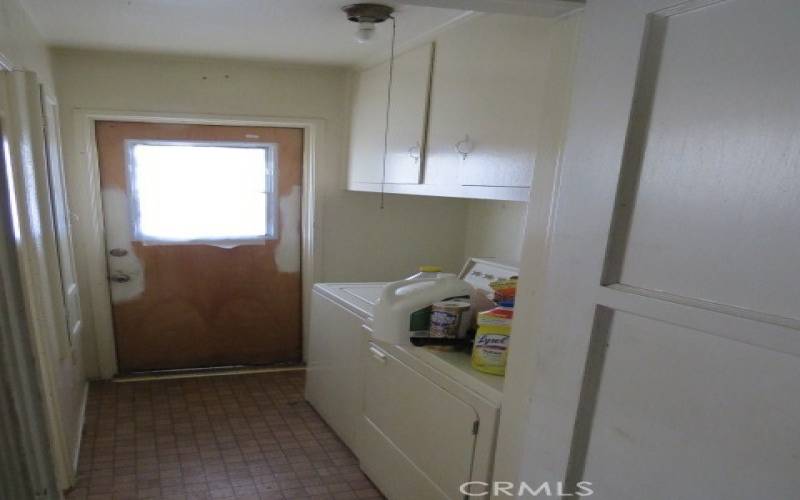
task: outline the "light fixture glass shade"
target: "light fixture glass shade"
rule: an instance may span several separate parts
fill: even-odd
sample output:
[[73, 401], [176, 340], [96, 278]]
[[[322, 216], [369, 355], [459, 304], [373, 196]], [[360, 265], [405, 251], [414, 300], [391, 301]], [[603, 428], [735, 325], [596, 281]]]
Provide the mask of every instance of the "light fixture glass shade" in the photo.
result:
[[356, 41], [360, 43], [365, 43], [369, 41], [373, 38], [375, 31], [375, 24], [372, 22], [363, 21], [358, 23], [358, 28], [356, 32], [355, 37]]

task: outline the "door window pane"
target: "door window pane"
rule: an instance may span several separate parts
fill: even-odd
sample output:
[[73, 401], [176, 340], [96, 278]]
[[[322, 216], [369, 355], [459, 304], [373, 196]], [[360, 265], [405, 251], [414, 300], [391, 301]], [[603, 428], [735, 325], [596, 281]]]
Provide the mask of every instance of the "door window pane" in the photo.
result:
[[147, 244], [170, 243], [203, 243], [229, 245], [240, 243], [251, 243], [276, 238], [275, 218], [276, 214], [274, 148], [270, 145], [179, 142], [128, 141], [129, 185], [131, 193], [134, 240]]

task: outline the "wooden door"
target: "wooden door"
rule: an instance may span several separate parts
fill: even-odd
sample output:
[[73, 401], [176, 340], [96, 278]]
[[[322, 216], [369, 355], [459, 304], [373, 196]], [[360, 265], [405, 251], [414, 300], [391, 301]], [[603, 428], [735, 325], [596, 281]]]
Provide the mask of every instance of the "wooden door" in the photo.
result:
[[303, 149], [302, 129], [119, 122], [97, 122], [96, 131], [103, 198], [113, 318], [119, 368], [121, 372], [235, 365], [255, 365], [301, 361], [301, 328], [300, 223]]
[[800, 487], [800, 358], [800, 29], [800, 8], [795, 0], [746, 1], [600, 0], [587, 2], [583, 43], [578, 62], [572, 112], [557, 200], [545, 293], [521, 297], [518, 308], [541, 306], [534, 324], [515, 324], [516, 335], [534, 334], [535, 362], [529, 420], [519, 478], [536, 485], [543, 481], [590, 481], [596, 499], [715, 499], [796, 498]]

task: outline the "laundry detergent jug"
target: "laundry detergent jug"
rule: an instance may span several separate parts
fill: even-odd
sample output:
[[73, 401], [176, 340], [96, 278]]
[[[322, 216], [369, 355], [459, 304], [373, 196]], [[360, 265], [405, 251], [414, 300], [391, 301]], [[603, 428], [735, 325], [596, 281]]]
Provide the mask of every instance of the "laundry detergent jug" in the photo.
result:
[[430, 326], [431, 307], [434, 303], [457, 298], [470, 299], [474, 291], [473, 286], [452, 274], [440, 274], [434, 278], [415, 278], [389, 283], [383, 288], [380, 298], [375, 304], [373, 324], [373, 336], [380, 340], [399, 345], [410, 345], [410, 336], [416, 332], [427, 332]]

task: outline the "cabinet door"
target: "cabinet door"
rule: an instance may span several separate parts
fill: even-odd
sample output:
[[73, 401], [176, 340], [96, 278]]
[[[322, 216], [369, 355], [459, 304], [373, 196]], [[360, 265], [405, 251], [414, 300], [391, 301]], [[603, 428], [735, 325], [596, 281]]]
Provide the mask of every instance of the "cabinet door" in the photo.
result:
[[428, 99], [433, 49], [433, 44], [427, 44], [401, 55], [396, 59], [393, 72], [392, 97], [389, 119], [386, 176], [385, 182], [391, 184], [420, 184], [425, 140], [425, 126], [427, 118]]
[[383, 162], [385, 117], [387, 102], [388, 67], [385, 63], [380, 65], [357, 73], [354, 85], [348, 178], [349, 188], [357, 189], [359, 184], [380, 184], [383, 179]]
[[[431, 95], [427, 161], [425, 171], [425, 184], [444, 185], [530, 187], [536, 155], [537, 125], [540, 121], [540, 103], [546, 74], [549, 28], [552, 21], [532, 17], [497, 15], [486, 15], [478, 17], [442, 34], [437, 40]], [[470, 151], [464, 159], [455, 149], [458, 142], [463, 151]]]
[[363, 398], [362, 353], [366, 350], [361, 318], [314, 291], [312, 295], [306, 390], [306, 398], [343, 441], [358, 455], [356, 443], [357, 431], [360, 424]]
[[351, 189], [358, 189], [358, 184], [418, 184], [421, 180], [421, 173], [425, 144], [425, 126], [427, 118], [428, 98], [433, 49], [433, 44], [427, 44], [397, 56], [393, 67], [392, 101], [389, 118], [385, 180], [383, 168], [384, 136], [388, 90], [389, 64], [385, 63], [361, 72], [357, 76], [355, 85], [351, 132], [349, 180]]

